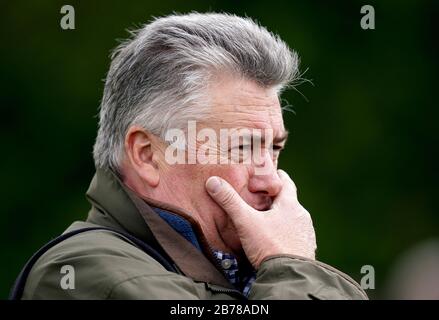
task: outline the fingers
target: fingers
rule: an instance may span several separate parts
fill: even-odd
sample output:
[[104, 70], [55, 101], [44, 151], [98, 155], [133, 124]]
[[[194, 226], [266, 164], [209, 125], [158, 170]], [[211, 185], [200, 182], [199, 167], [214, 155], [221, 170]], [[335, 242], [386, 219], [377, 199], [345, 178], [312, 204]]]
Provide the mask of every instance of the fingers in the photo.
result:
[[210, 195], [217, 204], [223, 208], [223, 210], [233, 217], [240, 216], [247, 214], [253, 209], [244, 201], [230, 184], [225, 180], [215, 176], [211, 176], [206, 182], [206, 189]]
[[296, 186], [294, 182], [285, 171], [284, 171], [280, 169], [277, 171], [282, 183], [282, 188], [280, 192], [273, 202], [273, 205], [276, 205], [277, 203], [292, 199], [297, 201], [297, 190]]
[[280, 169], [278, 169], [277, 172], [280, 178], [283, 182], [290, 182], [290, 183], [295, 191], [296, 190], [296, 186], [294, 182], [290, 177], [284, 170]]

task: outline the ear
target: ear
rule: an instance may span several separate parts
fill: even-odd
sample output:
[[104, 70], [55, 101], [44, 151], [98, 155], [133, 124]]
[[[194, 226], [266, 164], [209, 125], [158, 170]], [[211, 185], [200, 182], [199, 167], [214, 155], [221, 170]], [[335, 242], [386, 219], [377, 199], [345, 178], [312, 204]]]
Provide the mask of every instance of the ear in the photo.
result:
[[153, 142], [151, 134], [147, 132], [142, 128], [138, 126], [131, 126], [129, 129], [125, 137], [125, 148], [128, 162], [140, 178], [151, 187], [157, 187], [159, 180], [159, 170], [154, 155], [154, 150], [152, 144]]

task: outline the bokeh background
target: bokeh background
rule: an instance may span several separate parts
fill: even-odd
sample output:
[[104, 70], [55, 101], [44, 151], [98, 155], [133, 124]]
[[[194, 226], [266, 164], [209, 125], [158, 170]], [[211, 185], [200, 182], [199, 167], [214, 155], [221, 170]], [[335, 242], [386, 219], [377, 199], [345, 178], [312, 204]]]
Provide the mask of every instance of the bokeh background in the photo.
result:
[[[388, 298], [389, 280], [400, 258], [412, 247], [439, 236], [437, 151], [438, 145], [438, 52], [439, 11], [437, 1], [285, 1], [168, 1], [8, 1], [2, 3], [0, 13], [0, 56], [1, 154], [0, 275], [0, 298], [5, 298], [23, 263], [43, 244], [60, 233], [73, 221], [85, 218], [89, 207], [83, 195], [95, 171], [91, 154], [97, 127], [97, 111], [109, 62], [109, 51], [128, 35], [125, 29], [139, 26], [156, 16], [177, 12], [201, 11], [223, 11], [252, 17], [282, 37], [301, 57], [301, 69], [314, 84], [305, 83], [297, 88], [306, 98], [292, 89], [283, 96], [296, 112], [286, 114], [286, 124], [292, 134], [280, 164], [293, 178], [298, 186], [300, 201], [312, 214], [317, 234], [319, 259], [341, 269], [360, 282], [362, 265], [372, 265], [375, 270], [375, 290], [367, 290], [371, 298]], [[373, 5], [376, 12], [376, 30], [360, 29], [360, 7], [365, 4]], [[74, 5], [76, 17], [76, 30], [60, 29], [60, 7], [65, 4]]]

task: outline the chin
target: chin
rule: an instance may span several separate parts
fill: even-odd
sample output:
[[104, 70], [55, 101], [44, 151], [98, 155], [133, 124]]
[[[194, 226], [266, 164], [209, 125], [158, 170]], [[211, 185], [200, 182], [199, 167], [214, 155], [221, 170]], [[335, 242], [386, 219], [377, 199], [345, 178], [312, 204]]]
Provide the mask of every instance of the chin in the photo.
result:
[[243, 251], [242, 244], [239, 238], [237, 236], [237, 239], [233, 241], [228, 242], [227, 244], [232, 250], [235, 255], [240, 255]]
[[221, 235], [225, 244], [231, 249], [234, 253], [242, 251], [242, 244], [237, 233], [235, 228], [233, 226], [232, 228], [228, 228], [227, 232], [225, 232]]

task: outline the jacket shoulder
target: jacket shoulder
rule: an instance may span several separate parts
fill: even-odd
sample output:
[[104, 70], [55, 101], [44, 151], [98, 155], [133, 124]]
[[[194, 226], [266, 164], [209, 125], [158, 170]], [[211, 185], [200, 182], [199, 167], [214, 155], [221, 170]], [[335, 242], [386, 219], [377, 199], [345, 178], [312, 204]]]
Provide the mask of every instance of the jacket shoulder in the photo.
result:
[[[157, 261], [116, 233], [103, 230], [89, 231], [72, 236], [51, 248], [39, 258], [33, 267], [26, 282], [23, 299], [69, 299], [73, 298], [84, 299], [107, 299], [113, 289], [128, 280], [141, 277], [156, 276], [171, 274], [179, 276], [168, 271]], [[66, 232], [80, 228], [98, 226], [88, 223], [76, 222]]]

